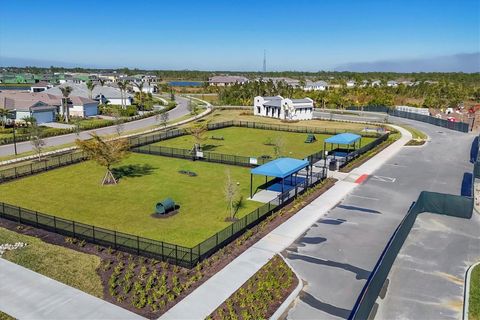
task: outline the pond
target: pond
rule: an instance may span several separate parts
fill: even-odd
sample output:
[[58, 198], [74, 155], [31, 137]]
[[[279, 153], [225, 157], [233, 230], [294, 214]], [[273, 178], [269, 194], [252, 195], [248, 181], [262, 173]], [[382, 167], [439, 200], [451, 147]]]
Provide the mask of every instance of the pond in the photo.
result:
[[170, 87], [171, 86], [184, 87], [198, 87], [203, 85], [203, 82], [193, 81], [171, 81], [173, 82], [169, 82]]

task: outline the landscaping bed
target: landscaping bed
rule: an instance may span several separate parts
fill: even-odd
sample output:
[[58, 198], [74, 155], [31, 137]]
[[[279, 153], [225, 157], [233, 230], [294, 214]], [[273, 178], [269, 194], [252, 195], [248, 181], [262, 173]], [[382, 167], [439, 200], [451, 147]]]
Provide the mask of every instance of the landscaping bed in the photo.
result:
[[233, 294], [206, 319], [220, 320], [229, 319], [266, 319], [272, 316], [282, 303], [295, 288], [298, 284], [298, 279], [290, 268], [280, 256], [276, 255], [258, 271], [239, 289]]
[[470, 320], [480, 320], [480, 265], [477, 265], [471, 272], [470, 284], [469, 301], [469, 306], [468, 315]]
[[17, 223], [0, 219], [0, 226], [27, 235], [35, 236], [46, 242], [63, 246], [73, 250], [96, 255], [101, 259], [100, 266], [95, 273], [99, 275], [102, 280], [104, 299], [143, 316], [153, 319], [157, 318], [224, 267], [259, 240], [334, 185], [336, 179], [328, 178], [303, 194], [280, 210], [274, 213], [232, 242], [190, 270], [152, 259], [134, 255], [88, 243], [43, 230], [23, 226], [19, 228]]
[[358, 167], [373, 157], [386, 148], [398, 139], [399, 138], [395, 135], [391, 135], [388, 139], [377, 146], [371, 150], [363, 154], [351, 161], [346, 165], [338, 170], [340, 171], [338, 172], [343, 172], [347, 173], [354, 169]]

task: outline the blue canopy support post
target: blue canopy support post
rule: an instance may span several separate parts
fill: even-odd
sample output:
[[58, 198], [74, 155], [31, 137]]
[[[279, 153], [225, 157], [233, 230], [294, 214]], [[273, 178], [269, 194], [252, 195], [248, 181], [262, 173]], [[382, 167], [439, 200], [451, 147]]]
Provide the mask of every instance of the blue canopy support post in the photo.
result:
[[253, 182], [253, 175], [251, 172], [250, 176], [251, 180], [250, 178], [250, 198], [252, 198], [252, 194]]

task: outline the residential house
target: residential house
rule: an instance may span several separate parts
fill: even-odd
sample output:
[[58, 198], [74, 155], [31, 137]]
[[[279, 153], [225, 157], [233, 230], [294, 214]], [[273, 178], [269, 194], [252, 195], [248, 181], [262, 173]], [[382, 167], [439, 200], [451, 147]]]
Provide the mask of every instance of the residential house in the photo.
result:
[[257, 81], [268, 82], [272, 82], [276, 85], [281, 82], [284, 83], [289, 86], [296, 88], [296, 87], [300, 87], [300, 80], [284, 77], [263, 77], [265, 78], [261, 78], [257, 79]]
[[382, 85], [382, 84], [381, 80], [372, 80], [371, 85], [373, 87], [378, 87]]
[[94, 116], [98, 115], [98, 108], [99, 102], [88, 98], [76, 96], [69, 97], [70, 106], [69, 104], [69, 114], [72, 116], [81, 117], [85, 118], [86, 117]]
[[42, 92], [54, 86], [52, 84], [42, 81], [31, 85], [30, 90], [30, 92]]
[[311, 120], [313, 117], [313, 109], [314, 107], [313, 100], [309, 98], [299, 99], [293, 99], [283, 98], [282, 96], [264, 97], [258, 96], [254, 98], [254, 115], [259, 116], [275, 118], [285, 120]]
[[398, 83], [396, 81], [392, 80], [391, 80], [387, 82], [387, 87], [397, 87], [398, 85]]
[[327, 82], [323, 81], [318, 81], [314, 82], [309, 80], [307, 80], [304, 87], [302, 88], [306, 91], [324, 91], [328, 89], [328, 85]]
[[352, 88], [355, 87], [356, 83], [354, 80], [348, 80], [346, 83], [346, 87], [348, 88]]
[[[71, 86], [73, 90], [70, 96], [76, 96], [86, 98], [91, 98], [97, 101], [102, 104], [108, 103], [116, 105], [122, 105], [122, 98], [121, 91], [117, 88], [110, 86], [101, 86], [99, 85], [95, 86], [91, 94], [86, 85], [87, 84], [66, 83], [59, 86], [51, 88], [46, 91], [48, 93], [57, 95], [61, 95], [61, 91], [59, 87]], [[124, 104], [128, 106], [132, 104], [133, 100], [133, 96], [125, 91], [123, 95]]]
[[21, 91], [2, 91], [0, 94], [0, 108], [8, 110], [13, 114], [16, 121], [21, 121], [27, 117], [34, 117], [39, 124], [55, 121], [56, 113], [58, 112], [58, 108], [61, 104], [61, 97], [44, 93], [45, 92], [36, 93]]
[[210, 77], [208, 81], [209, 85], [214, 86], [230, 86], [236, 84], [243, 84], [248, 82], [248, 78], [241, 76], [232, 76], [226, 75], [228, 76], [216, 76]]
[[364, 88], [369, 86], [369, 81], [367, 80], [362, 80], [361, 85], [360, 83], [359, 87]]

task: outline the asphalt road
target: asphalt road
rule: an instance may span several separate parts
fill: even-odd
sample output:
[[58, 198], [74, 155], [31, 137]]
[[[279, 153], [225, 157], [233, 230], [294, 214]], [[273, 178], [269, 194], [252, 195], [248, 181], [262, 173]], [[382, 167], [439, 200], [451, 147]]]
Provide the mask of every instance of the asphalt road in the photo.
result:
[[[96, 133], [99, 135], [108, 135], [116, 133], [116, 126], [111, 126], [87, 131], [82, 131], [78, 137], [75, 133], [47, 138], [43, 139], [46, 143], [45, 147], [57, 146], [74, 142], [77, 138], [82, 139], [87, 139], [90, 137], [90, 133]], [[169, 120], [173, 120], [189, 114], [188, 107], [188, 99], [177, 95], [176, 97], [177, 107], [167, 112], [169, 115]], [[155, 116], [150, 117], [126, 123], [123, 126], [123, 131], [125, 132], [149, 127], [159, 123], [155, 120]], [[32, 150], [32, 144], [28, 141], [17, 143], [17, 149], [18, 153], [28, 152]], [[14, 155], [14, 148], [13, 144], [0, 146], [0, 156]]]
[[[394, 122], [407, 123], [424, 131], [430, 136], [431, 140], [424, 147], [405, 147], [339, 203], [324, 217], [315, 224], [284, 253], [289, 262], [300, 275], [306, 285], [287, 315], [288, 319], [335, 319], [348, 317], [360, 292], [392, 233], [422, 190], [434, 191], [460, 195], [465, 172], [471, 174], [473, 166], [470, 162], [470, 148], [474, 136], [453, 131], [414, 121], [390, 117]], [[408, 308], [408, 302], [402, 301], [400, 308]], [[457, 224], [467, 226], [470, 221], [464, 220]], [[436, 254], [449, 254], [439, 249]], [[389, 318], [394, 317], [394, 313], [388, 313]], [[456, 250], [452, 245], [448, 250]], [[401, 277], [397, 282], [402, 283]]]

